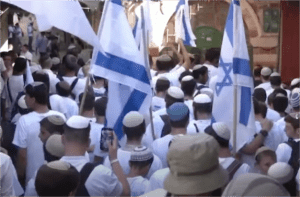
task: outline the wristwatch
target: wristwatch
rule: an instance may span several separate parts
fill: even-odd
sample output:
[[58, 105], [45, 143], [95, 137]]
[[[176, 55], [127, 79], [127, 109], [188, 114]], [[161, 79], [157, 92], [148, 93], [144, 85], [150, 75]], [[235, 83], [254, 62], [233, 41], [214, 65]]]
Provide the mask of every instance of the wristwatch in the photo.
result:
[[261, 134], [265, 137], [269, 136], [268, 135], [268, 131], [264, 130], [261, 130], [260, 133]]

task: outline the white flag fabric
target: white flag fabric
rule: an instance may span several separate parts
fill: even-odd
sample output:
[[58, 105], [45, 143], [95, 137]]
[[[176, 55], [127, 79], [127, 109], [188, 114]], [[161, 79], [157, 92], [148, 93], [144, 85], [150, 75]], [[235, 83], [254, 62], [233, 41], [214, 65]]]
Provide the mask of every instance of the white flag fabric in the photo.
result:
[[[236, 149], [237, 151], [241, 149], [249, 139], [249, 137], [255, 135], [255, 123], [253, 105], [252, 97], [253, 89], [253, 82], [252, 73], [250, 69], [249, 58], [245, 35], [244, 27], [241, 8], [239, 0], [232, 0], [224, 31], [223, 41], [222, 43], [217, 82], [215, 88], [215, 93], [213, 107], [213, 122], [226, 122], [229, 128], [233, 131], [234, 109], [234, 105], [236, 105], [237, 113]], [[234, 104], [234, 85], [237, 85], [237, 102]], [[233, 132], [231, 138], [231, 144], [233, 144]]]
[[107, 55], [106, 57], [102, 53], [94, 51], [92, 63], [92, 74], [103, 77], [109, 80], [108, 97], [109, 98], [106, 113], [107, 127], [115, 128], [114, 129], [119, 139], [123, 138], [122, 123], [123, 119], [126, 114], [131, 111], [138, 111], [143, 114], [147, 114], [149, 110], [152, 94], [150, 82], [145, 64], [145, 60], [138, 49], [137, 45], [133, 36], [132, 30], [127, 20], [121, 0], [110, 0], [105, 2], [103, 14], [99, 28], [98, 36], [100, 40], [100, 43]]
[[183, 41], [184, 45], [186, 45], [196, 47], [196, 46], [195, 42], [196, 38], [192, 30], [191, 24], [190, 21], [190, 16], [189, 9], [188, 0], [180, 0], [178, 4], [176, 9], [175, 22], [175, 26], [176, 42], [180, 37]]
[[99, 40], [94, 32], [81, 7], [79, 1], [66, 1], [56, 0], [48, 1], [42, 0], [28, 1], [2, 0], [5, 2], [12, 4], [21, 8], [35, 15], [37, 20], [39, 31], [46, 31], [54, 27], [74, 35], [103, 52], [103, 51], [99, 43]]

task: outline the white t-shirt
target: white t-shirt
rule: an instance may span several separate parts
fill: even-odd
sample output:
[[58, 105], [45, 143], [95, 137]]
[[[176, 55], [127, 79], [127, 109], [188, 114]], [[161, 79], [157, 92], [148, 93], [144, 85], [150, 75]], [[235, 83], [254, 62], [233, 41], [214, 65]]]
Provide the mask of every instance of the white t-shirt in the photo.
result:
[[72, 99], [67, 97], [63, 97], [56, 94], [52, 95], [51, 95], [49, 99], [50, 105], [53, 111], [54, 110], [60, 112], [66, 116], [66, 119], [68, 119], [72, 116], [80, 114], [79, 113], [79, 108], [76, 102]]
[[50, 90], [49, 93], [51, 94], [55, 94], [57, 92], [56, 88], [56, 84], [60, 82], [60, 81], [54, 73], [49, 69], [43, 69], [43, 71], [47, 73], [49, 77]]
[[154, 111], [154, 112], [164, 108], [166, 107], [165, 99], [157, 96], [153, 96], [152, 101], [152, 111]]
[[185, 100], [184, 102], [185, 106], [186, 104], [189, 109], [189, 121], [190, 121], [194, 120], [194, 116], [193, 105], [193, 100]]
[[206, 64], [202, 64], [208, 68], [208, 77], [207, 86], [209, 84], [211, 79], [218, 74], [218, 68], [212, 65]]
[[177, 69], [172, 69], [170, 72], [166, 73], [162, 73], [157, 75], [152, 78], [152, 83], [154, 90], [156, 86], [157, 79], [161, 77], [166, 77], [170, 82], [170, 86], [175, 86], [179, 87], [180, 86], [179, 79], [180, 75], [185, 71], [185, 68], [181, 66]]
[[149, 180], [150, 183], [148, 188], [146, 188], [146, 193], [149, 192], [153, 191], [157, 189], [163, 189], [164, 187], [164, 181], [168, 174], [169, 174], [170, 170], [169, 168], [164, 168], [162, 169], [161, 169], [157, 171], [153, 174]]
[[282, 118], [275, 123], [282, 136], [284, 140], [284, 141], [288, 141], [288, 137], [285, 131], [285, 128], [286, 124], [284, 120], [284, 118]]
[[165, 115], [167, 114], [167, 109], [165, 108], [161, 108], [163, 109], [158, 110], [153, 113], [153, 117], [155, 118], [156, 116]]
[[[123, 170], [126, 175], [129, 174], [130, 170], [129, 162], [131, 154], [131, 152], [129, 151], [124, 150], [120, 148], [119, 148], [117, 153], [119, 162]], [[155, 155], [154, 154], [154, 159], [149, 171], [146, 177], [148, 180], [154, 172], [162, 168], [162, 163], [160, 159]], [[111, 165], [108, 157], [106, 157], [106, 158], [103, 165], [109, 168], [111, 168]]]
[[[76, 99], [75, 99], [78, 104], [79, 102], [79, 95], [84, 92], [85, 87], [86, 83], [86, 78], [80, 78], [82, 79], [78, 79], [78, 80], [72, 91], [72, 92], [76, 97]], [[77, 77], [76, 76], [70, 77], [63, 76], [64, 81], [69, 82], [67, 83], [71, 86], [73, 82]]]
[[131, 194], [131, 196], [139, 196], [144, 194], [146, 190], [147, 186], [148, 188], [150, 184], [149, 180], [146, 179], [141, 176], [136, 176], [138, 177], [128, 177], [127, 180], [130, 186]]
[[267, 109], [266, 119], [271, 120], [274, 122], [278, 121], [281, 117], [280, 118], [280, 114], [276, 111], [272, 109], [268, 108]]
[[212, 77], [209, 82], [209, 88], [213, 90], [214, 92], [215, 90], [215, 88], [217, 81], [218, 78], [217, 75], [213, 77]]
[[296, 176], [297, 190], [298, 191], [300, 191], [300, 187], [299, 180], [300, 179], [299, 174], [300, 170], [299, 168], [297, 175]]
[[159, 157], [162, 162], [162, 164], [163, 168], [164, 168], [168, 167], [167, 160], [167, 155], [169, 148], [169, 144], [172, 139], [173, 139], [174, 135], [169, 134], [161, 138], [155, 140], [152, 145], [153, 151], [153, 153]]
[[207, 127], [211, 125], [211, 119], [206, 119], [208, 120], [194, 120], [189, 123], [187, 129], [187, 134], [196, 134], [197, 132], [196, 126], [198, 129], [199, 133], [205, 133], [204, 131]]
[[18, 180], [16, 171], [14, 166], [9, 156], [5, 154], [0, 152], [0, 163], [1, 175], [0, 173], [1, 181], [1, 193], [0, 191], [1, 196], [19, 196], [23, 194], [24, 192]]
[[[112, 171], [112, 170], [102, 165], [97, 165], [94, 169], [86, 181], [85, 186], [90, 196], [119, 196], [122, 194], [123, 188], [122, 184], [121, 184], [116, 176]], [[87, 158], [84, 156], [65, 156], [61, 158], [61, 160], [69, 163], [72, 165], [80, 172], [84, 165], [89, 162]]]
[[[2, 98], [8, 99], [11, 103], [13, 103], [18, 95], [18, 93], [23, 91], [24, 89], [25, 84], [24, 83], [24, 76], [22, 75], [12, 75], [11, 78], [10, 76], [6, 85], [6, 89], [5, 94], [2, 95]], [[10, 94], [12, 98], [12, 101], [9, 95]]]
[[44, 161], [43, 143], [38, 136], [40, 132], [40, 121], [44, 118], [51, 115], [59, 115], [65, 119], [64, 115], [59, 112], [50, 110], [46, 113], [41, 114], [36, 112], [32, 112], [28, 114], [22, 116], [17, 123], [14, 137], [13, 144], [21, 148], [27, 148], [27, 155], [26, 178], [26, 184], [34, 175], [35, 171], [39, 169], [40, 166], [43, 165]]
[[[238, 169], [233, 176], [233, 180], [234, 179], [243, 174], [245, 174], [249, 173], [250, 170], [250, 166], [248, 164], [244, 164], [244, 162]], [[220, 166], [221, 164], [223, 168], [226, 169], [231, 165], [234, 160], [234, 158], [232, 157], [228, 157], [226, 158], [219, 158], [219, 160]]]
[[[284, 142], [283, 136], [279, 129], [278, 128], [276, 124], [273, 124], [273, 126], [269, 132], [268, 131], [268, 135], [264, 140], [264, 145], [274, 151], [276, 151], [277, 148], [279, 144]], [[255, 122], [256, 126], [256, 133], [258, 134], [261, 130], [262, 129], [261, 124], [257, 121]]]
[[256, 87], [255, 86], [255, 90], [257, 88], [263, 88], [266, 92], [272, 89], [270, 82], [266, 82], [262, 83]]

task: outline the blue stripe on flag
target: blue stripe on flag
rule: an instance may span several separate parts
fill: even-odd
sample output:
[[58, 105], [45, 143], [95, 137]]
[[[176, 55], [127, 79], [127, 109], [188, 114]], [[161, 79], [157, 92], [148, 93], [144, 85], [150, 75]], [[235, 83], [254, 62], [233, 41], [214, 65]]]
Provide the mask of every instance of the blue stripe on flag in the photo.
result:
[[129, 77], [131, 77], [142, 82], [150, 85], [150, 81], [148, 77], [147, 72], [145, 67], [132, 61], [127, 60], [111, 54], [106, 52], [107, 56], [107, 57], [103, 55], [103, 54], [99, 52], [97, 56], [96, 63], [95, 61], [96, 66], [100, 66], [109, 70], [120, 73], [120, 74], [125, 75]]
[[213, 115], [212, 116], [211, 121], [211, 125], [214, 123], [216, 123], [216, 121]]
[[250, 67], [249, 60], [238, 58], [233, 58], [233, 72], [234, 74], [238, 74], [247, 76], [252, 77], [252, 73], [250, 69]]
[[114, 127], [114, 130], [119, 140], [123, 137], [123, 129], [122, 131], [123, 123], [123, 119], [127, 113], [128, 113], [131, 111], [139, 111], [139, 110], [143, 103], [147, 95], [147, 94], [134, 89], [129, 98], [123, 109], [118, 118]]
[[246, 126], [248, 125], [249, 117], [250, 117], [252, 101], [251, 88], [247, 87], [241, 87], [241, 103], [240, 114], [240, 118], [239, 122], [244, 125]]
[[119, 5], [122, 6], [122, 1], [120, 0], [111, 0], [111, 2]]
[[189, 32], [187, 28], [187, 25], [185, 19], [184, 10], [183, 13], [183, 19], [182, 17], [183, 22], [183, 26], [185, 34], [184, 46], [185, 45], [191, 46], [190, 40], [191, 42], [191, 36], [190, 38]]
[[226, 27], [225, 28], [230, 41], [232, 46], [233, 46], [233, 12], [234, 12], [233, 8], [233, 4], [231, 2], [230, 7], [226, 23]]
[[185, 0], [180, 0], [178, 4], [177, 5], [175, 12], [175, 13], [179, 10], [180, 6], [184, 5], [185, 4]]

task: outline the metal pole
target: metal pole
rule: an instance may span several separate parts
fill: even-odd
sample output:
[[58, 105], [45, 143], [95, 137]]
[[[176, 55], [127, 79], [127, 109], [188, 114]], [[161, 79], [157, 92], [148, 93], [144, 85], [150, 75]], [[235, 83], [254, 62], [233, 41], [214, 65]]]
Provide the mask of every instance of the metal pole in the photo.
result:
[[237, 80], [235, 75], [234, 77], [234, 94], [233, 111], [234, 115], [233, 113], [233, 150], [234, 158], [237, 152], [236, 137], [237, 139]]

